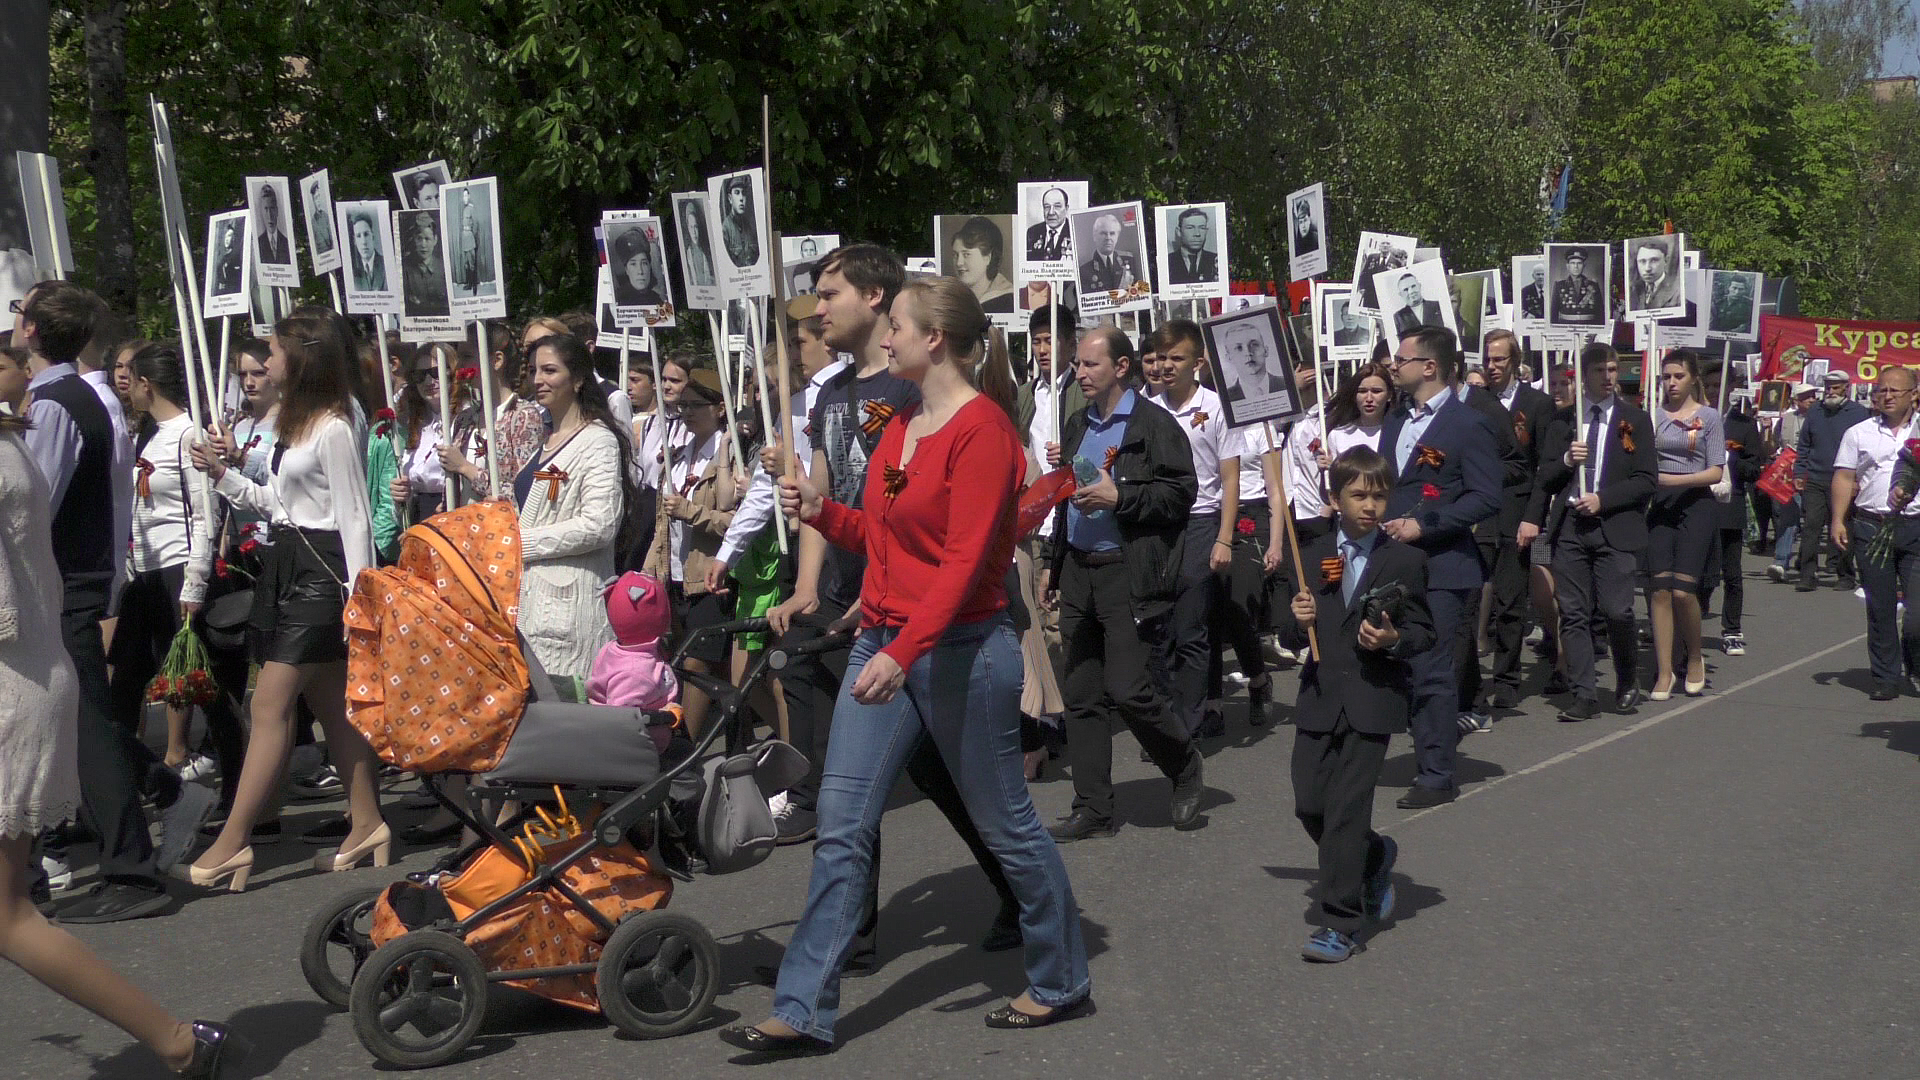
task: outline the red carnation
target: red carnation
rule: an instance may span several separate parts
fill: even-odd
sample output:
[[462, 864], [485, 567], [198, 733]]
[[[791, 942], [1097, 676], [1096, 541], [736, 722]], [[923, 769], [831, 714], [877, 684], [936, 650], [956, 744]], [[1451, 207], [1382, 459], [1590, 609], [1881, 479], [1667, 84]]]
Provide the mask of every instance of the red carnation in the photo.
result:
[[1236, 531], [1241, 535], [1253, 535], [1256, 530], [1256, 524], [1250, 517], [1239, 517], [1236, 523]]
[[1438, 498], [1442, 493], [1441, 489], [1437, 485], [1430, 483], [1426, 483], [1422, 485], [1421, 493], [1424, 498]]
[[213, 565], [214, 575], [219, 578], [225, 578], [229, 575], [230, 569], [229, 565], [224, 558], [216, 558]]
[[259, 548], [260, 544], [257, 539], [249, 538], [241, 543], [237, 549], [238, 553], [244, 555], [249, 555]]
[[455, 374], [456, 381], [472, 381], [478, 378], [479, 370], [476, 365], [458, 368]]
[[375, 414], [374, 419], [377, 421], [385, 421], [395, 419], [395, 411], [389, 407], [381, 407]]

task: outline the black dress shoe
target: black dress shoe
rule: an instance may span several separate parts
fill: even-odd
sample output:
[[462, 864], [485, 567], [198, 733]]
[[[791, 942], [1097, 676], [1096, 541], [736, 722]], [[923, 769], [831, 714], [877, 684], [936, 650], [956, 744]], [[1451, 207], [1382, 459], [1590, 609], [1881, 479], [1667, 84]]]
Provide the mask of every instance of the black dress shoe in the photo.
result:
[[402, 844], [409, 846], [431, 846], [440, 844], [459, 835], [463, 827], [459, 821], [451, 821], [438, 826], [415, 825], [402, 830], [398, 836]]
[[1871, 701], [1880, 702], [1895, 700], [1901, 695], [1899, 690], [1894, 684], [1876, 683], [1869, 696]]
[[159, 914], [173, 907], [174, 900], [164, 889], [117, 882], [100, 882], [85, 894], [56, 908], [56, 917], [59, 922], [79, 925], [108, 923], [143, 918]]
[[351, 832], [351, 821], [346, 815], [341, 815], [308, 830], [301, 835], [302, 842], [319, 846], [339, 846]]
[[1542, 689], [1543, 696], [1556, 696], [1572, 692], [1573, 686], [1569, 678], [1556, 670], [1550, 676]]
[[1396, 801], [1396, 807], [1403, 809], [1423, 809], [1450, 803], [1458, 797], [1458, 787], [1433, 788], [1416, 785], [1409, 788], [1408, 792]]
[[1644, 693], [1636, 684], [1619, 689], [1616, 695], [1614, 711], [1624, 715], [1630, 715], [1636, 712], [1638, 707], [1645, 699]]
[[1263, 684], [1250, 684], [1248, 691], [1248, 723], [1254, 727], [1265, 727], [1271, 722], [1269, 715], [1273, 684], [1270, 673]]
[[230, 1032], [224, 1025], [206, 1021], [193, 1021], [194, 1050], [190, 1063], [175, 1075], [196, 1080], [213, 1080], [225, 1076], [236, 1076], [253, 1047], [247, 1040]]
[[1090, 838], [1107, 838], [1116, 835], [1117, 827], [1111, 820], [1098, 817], [1084, 810], [1075, 810], [1072, 814], [1048, 828], [1049, 835], [1058, 843], [1067, 843]]
[[1170, 809], [1173, 824], [1177, 829], [1191, 826], [1198, 817], [1200, 799], [1204, 792], [1203, 773], [1204, 758], [1195, 748], [1191, 752], [1187, 767], [1174, 783]]
[[1033, 1029], [1091, 1014], [1093, 1010], [1092, 998], [1087, 997], [1068, 1005], [1053, 1008], [1044, 1014], [1036, 1015], [1023, 1012], [1017, 1009], [1010, 1003], [986, 1014], [984, 1020], [987, 1027], [999, 1029]]
[[1557, 719], [1561, 722], [1580, 722], [1597, 718], [1600, 714], [1596, 701], [1590, 698], [1577, 698], [1570, 706], [1559, 713]]
[[781, 1057], [813, 1056], [831, 1052], [834, 1044], [805, 1034], [786, 1036], [770, 1035], [751, 1025], [738, 1025], [722, 1028], [718, 1034], [720, 1039], [728, 1044], [747, 1051]]
[[1495, 688], [1487, 693], [1484, 706], [1488, 709], [1513, 709], [1518, 707], [1519, 697], [1515, 691], [1504, 688]]
[[998, 912], [992, 925], [980, 944], [983, 952], [999, 952], [1018, 948], [1024, 943], [1020, 926], [1020, 912], [1017, 906], [1009, 908], [1003, 906]]

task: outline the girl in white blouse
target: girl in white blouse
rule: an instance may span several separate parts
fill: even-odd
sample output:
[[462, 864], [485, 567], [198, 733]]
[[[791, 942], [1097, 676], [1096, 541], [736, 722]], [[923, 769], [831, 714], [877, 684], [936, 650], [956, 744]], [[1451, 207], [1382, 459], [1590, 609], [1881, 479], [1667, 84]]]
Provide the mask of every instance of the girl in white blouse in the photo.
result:
[[191, 451], [195, 465], [207, 471], [221, 495], [236, 505], [269, 515], [272, 540], [258, 581], [250, 629], [255, 660], [261, 664], [252, 702], [252, 734], [232, 810], [213, 845], [180, 876], [199, 886], [230, 880], [235, 892], [243, 888], [253, 863], [249, 831], [272, 800], [290, 753], [294, 700], [303, 695], [327, 731], [330, 758], [345, 782], [352, 828], [338, 851], [318, 855], [316, 870], [346, 870], [369, 858], [379, 867], [390, 860], [391, 835], [379, 811], [375, 756], [364, 738], [347, 721], [345, 712], [346, 648], [343, 620], [345, 597], [357, 573], [375, 564], [371, 520], [362, 454], [355, 441], [346, 372], [349, 363], [336, 328], [319, 316], [294, 316], [279, 322], [271, 346], [267, 376], [279, 387], [281, 404], [268, 484], [254, 483], [197, 443]]

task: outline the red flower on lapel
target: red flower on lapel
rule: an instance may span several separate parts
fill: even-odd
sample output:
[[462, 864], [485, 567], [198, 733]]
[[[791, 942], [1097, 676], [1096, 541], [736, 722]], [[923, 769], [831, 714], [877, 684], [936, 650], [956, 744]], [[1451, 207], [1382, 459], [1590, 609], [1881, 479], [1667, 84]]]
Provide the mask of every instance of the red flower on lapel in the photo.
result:
[[1256, 523], [1249, 517], [1238, 517], [1235, 528], [1238, 534], [1252, 536], [1256, 530]]
[[1438, 498], [1442, 494], [1442, 490], [1436, 485], [1431, 483], [1424, 483], [1421, 490], [1422, 497], [1427, 499]]

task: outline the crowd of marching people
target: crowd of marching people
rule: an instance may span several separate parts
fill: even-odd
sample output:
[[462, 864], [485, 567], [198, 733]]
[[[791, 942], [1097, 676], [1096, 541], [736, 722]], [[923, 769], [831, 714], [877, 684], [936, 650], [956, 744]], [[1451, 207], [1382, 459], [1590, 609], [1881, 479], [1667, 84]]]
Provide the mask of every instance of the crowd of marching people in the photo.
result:
[[[1826, 552], [1839, 588], [1865, 590], [1875, 700], [1910, 691], [1920, 630], [1897, 606], [1920, 568], [1920, 525], [1900, 457], [1915, 434], [1915, 373], [1883, 371], [1870, 409], [1852, 402], [1846, 374], [1795, 389], [1793, 412], [1765, 423], [1742, 404], [1721, 413], [1718, 364], [1684, 348], [1650, 359], [1634, 393], [1611, 346], [1591, 343], [1561, 372], [1500, 329], [1478, 343], [1476, 367], [1450, 329], [1415, 326], [1325, 386], [1310, 359], [1294, 368], [1297, 394], [1321, 406], [1288, 425], [1228, 428], [1198, 324], [1174, 318], [1135, 339], [1064, 309], [1032, 312], [1026, 356], [1012, 356], [969, 289], [947, 278], [909, 279], [897, 254], [857, 243], [826, 253], [781, 323], [794, 370], [786, 386], [772, 363], [732, 394], [712, 359], [681, 350], [619, 362], [587, 312], [488, 325], [482, 342], [405, 344], [323, 308], [298, 308], [264, 340], [233, 340], [236, 380], [195, 403], [188, 357], [169, 343], [127, 340], [101, 300], [76, 284], [43, 281], [25, 296], [0, 359], [0, 586], [0, 829], [5, 955], [147, 1043], [185, 1075], [217, 1076], [233, 1038], [220, 1024], [179, 1022], [57, 927], [164, 914], [189, 887], [247, 889], [257, 845], [304, 839], [320, 873], [387, 865], [399, 851], [453, 842], [461, 826], [443, 811], [402, 829], [388, 815], [411, 796], [348, 719], [343, 614], [356, 574], [394, 559], [404, 529], [467, 502], [507, 499], [518, 513], [524, 567], [517, 618], [528, 647], [567, 698], [592, 702], [608, 694], [606, 583], [639, 570], [666, 587], [672, 635], [764, 615], [766, 633], [703, 636], [678, 664], [737, 682], [760, 650], [806, 644], [749, 703], [759, 724], [806, 756], [808, 775], [772, 799], [781, 843], [814, 842], [814, 874], [764, 1022], [720, 1033], [750, 1051], [805, 1054], [831, 1048], [841, 972], [874, 965], [881, 810], [902, 770], [966, 842], [1001, 902], [982, 947], [1023, 950], [1030, 989], [986, 1017], [989, 1026], [1031, 1029], [1081, 1014], [1092, 992], [1072, 891], [1057, 846], [1113, 836], [1128, 818], [1154, 816], [1115, 793], [1115, 722], [1131, 731], [1178, 829], [1203, 827], [1204, 749], [1240, 722], [1297, 727], [1291, 765], [1298, 818], [1320, 849], [1319, 928], [1301, 949], [1309, 961], [1344, 961], [1391, 912], [1395, 845], [1370, 826], [1388, 738], [1409, 733], [1418, 771], [1397, 806], [1426, 809], [1457, 797], [1460, 745], [1539, 695], [1568, 723], [1708, 690], [1710, 650], [1744, 653], [1742, 556], [1764, 552], [1768, 577], [1813, 590]], [[183, 624], [199, 630], [210, 684], [166, 705], [164, 740], [145, 736], [153, 687]], [[1071, 811], [1043, 825], [1026, 790], [1057, 761], [1071, 774]], [[296, 837], [282, 835], [283, 804], [343, 797], [345, 812]], [[1794, 446], [1796, 499], [1782, 504], [1756, 490], [1762, 468]], [[1071, 467], [1082, 478], [1026, 529], [1017, 527], [1046, 478]], [[649, 693], [677, 686], [686, 728], [699, 732], [712, 703], [690, 682], [651, 681]], [[97, 845], [98, 879], [85, 894], [67, 894], [79, 843]]]

